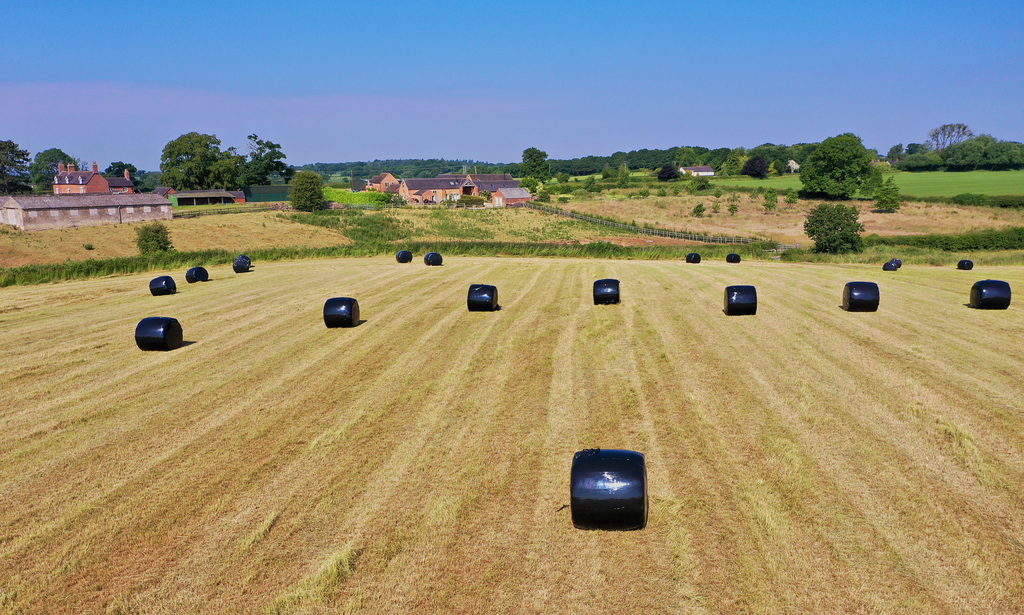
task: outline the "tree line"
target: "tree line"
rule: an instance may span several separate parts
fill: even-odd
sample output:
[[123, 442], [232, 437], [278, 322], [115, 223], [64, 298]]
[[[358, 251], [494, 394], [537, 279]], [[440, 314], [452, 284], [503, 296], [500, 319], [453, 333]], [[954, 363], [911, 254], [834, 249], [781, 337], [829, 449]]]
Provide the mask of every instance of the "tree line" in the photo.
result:
[[901, 143], [890, 148], [887, 158], [894, 167], [906, 171], [934, 171], [1011, 170], [1024, 168], [1024, 144], [1017, 142], [998, 140], [989, 135], [976, 135], [964, 123], [942, 125], [929, 132], [929, 139], [923, 143], [910, 143], [905, 149]]

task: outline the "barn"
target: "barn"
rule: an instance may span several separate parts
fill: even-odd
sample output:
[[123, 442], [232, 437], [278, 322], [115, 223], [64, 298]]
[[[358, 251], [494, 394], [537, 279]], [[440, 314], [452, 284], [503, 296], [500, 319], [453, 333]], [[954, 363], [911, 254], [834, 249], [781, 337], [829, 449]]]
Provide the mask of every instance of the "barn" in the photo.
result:
[[26, 231], [68, 228], [160, 220], [170, 220], [173, 216], [171, 202], [157, 194], [78, 194], [35, 196], [14, 196], [0, 197], [0, 221]]

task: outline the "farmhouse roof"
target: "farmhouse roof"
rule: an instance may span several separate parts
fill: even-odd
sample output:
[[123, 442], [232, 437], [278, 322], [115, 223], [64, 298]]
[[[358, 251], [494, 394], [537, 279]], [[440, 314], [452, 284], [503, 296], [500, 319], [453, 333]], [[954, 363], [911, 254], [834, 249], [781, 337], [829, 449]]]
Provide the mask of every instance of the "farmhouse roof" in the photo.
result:
[[513, 179], [512, 175], [507, 173], [502, 174], [469, 174], [469, 178], [475, 182], [484, 181], [494, 182], [509, 181], [518, 181]]
[[682, 171], [701, 172], [714, 172], [713, 167], [706, 165], [698, 165], [700, 166], [682, 167]]
[[495, 192], [499, 190], [515, 188], [519, 187], [521, 181], [508, 179], [506, 180], [474, 180], [475, 185], [477, 185], [480, 190], [484, 191]]
[[528, 199], [533, 197], [527, 188], [515, 187], [511, 187], [507, 188], [503, 188], [498, 191], [507, 199], [513, 199], [524, 198]]
[[62, 171], [57, 174], [54, 179], [54, 184], [69, 185], [77, 185], [88, 184], [97, 173], [92, 171]]
[[15, 196], [8, 197], [6, 205], [12, 201], [24, 210], [53, 209], [66, 209], [96, 207], [125, 206], [154, 206], [169, 205], [170, 203], [166, 198], [153, 194], [73, 194], [71, 195]]
[[161, 196], [165, 196], [177, 192], [173, 188], [167, 187], [156, 187], [153, 192], [155, 194]]
[[134, 188], [134, 184], [132, 180], [121, 177], [115, 177], [111, 178], [107, 178], [108, 186], [111, 188]]
[[426, 190], [446, 190], [460, 188], [470, 182], [464, 178], [453, 177], [451, 178], [409, 178], [402, 180], [409, 190], [417, 191]]

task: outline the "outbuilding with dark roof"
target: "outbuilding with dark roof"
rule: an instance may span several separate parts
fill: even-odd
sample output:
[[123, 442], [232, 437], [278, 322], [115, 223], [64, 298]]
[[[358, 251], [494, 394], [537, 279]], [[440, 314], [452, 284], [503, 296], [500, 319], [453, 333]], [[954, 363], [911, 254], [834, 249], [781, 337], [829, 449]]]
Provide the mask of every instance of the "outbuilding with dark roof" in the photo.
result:
[[160, 220], [170, 220], [173, 216], [171, 203], [165, 198], [151, 194], [108, 194], [83, 194], [32, 196], [14, 196], [0, 197], [0, 222], [28, 231], [68, 228]]

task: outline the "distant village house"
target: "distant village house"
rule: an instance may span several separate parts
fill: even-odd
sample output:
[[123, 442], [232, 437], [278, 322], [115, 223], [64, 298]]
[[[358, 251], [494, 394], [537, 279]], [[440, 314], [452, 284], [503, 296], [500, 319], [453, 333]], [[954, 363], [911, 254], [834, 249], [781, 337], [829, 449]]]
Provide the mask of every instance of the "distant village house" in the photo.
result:
[[134, 184], [131, 180], [129, 172], [125, 169], [123, 178], [107, 178], [100, 174], [97, 163], [93, 162], [91, 171], [78, 171], [74, 164], [66, 165], [58, 162], [58, 172], [53, 181], [53, 194], [132, 194], [136, 192]]
[[679, 172], [684, 175], [697, 176], [715, 176], [715, 171], [711, 166], [705, 165], [699, 165], [701, 166], [681, 167], [679, 168]]

